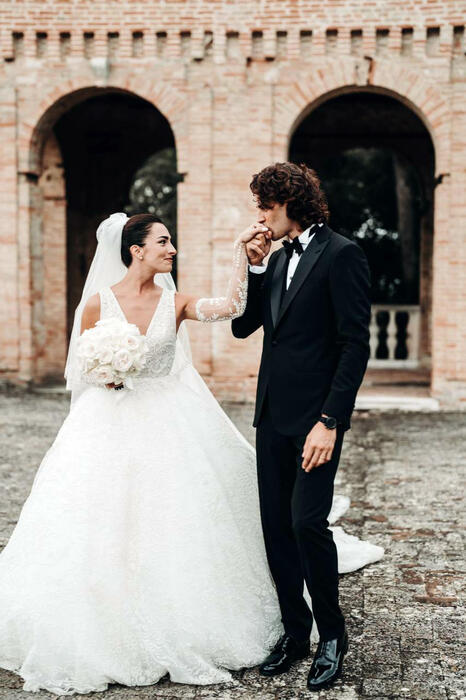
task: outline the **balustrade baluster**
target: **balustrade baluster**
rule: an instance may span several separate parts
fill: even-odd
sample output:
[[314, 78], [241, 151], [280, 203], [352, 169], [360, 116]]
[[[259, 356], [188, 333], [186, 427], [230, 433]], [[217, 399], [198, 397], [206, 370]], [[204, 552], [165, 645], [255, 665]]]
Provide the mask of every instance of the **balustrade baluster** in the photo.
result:
[[377, 310], [374, 306], [372, 309], [370, 325], [369, 329], [370, 335], [370, 358], [375, 359], [378, 345], [378, 333], [377, 314]]
[[414, 310], [409, 315], [409, 321], [407, 329], [407, 335], [406, 342], [408, 353], [408, 359], [418, 359], [419, 357], [420, 324], [420, 316], [419, 309]]
[[387, 326], [387, 339], [386, 341], [388, 349], [388, 359], [394, 359], [397, 340], [396, 333], [397, 335], [396, 316], [396, 308], [394, 307], [389, 310], [389, 322]]

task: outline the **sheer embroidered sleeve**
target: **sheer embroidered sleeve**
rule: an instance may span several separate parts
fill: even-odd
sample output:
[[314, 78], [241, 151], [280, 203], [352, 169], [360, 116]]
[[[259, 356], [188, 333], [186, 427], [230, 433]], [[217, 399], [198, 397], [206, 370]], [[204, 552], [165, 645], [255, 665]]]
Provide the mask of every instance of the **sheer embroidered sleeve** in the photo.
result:
[[247, 263], [248, 262], [245, 243], [238, 239], [235, 243], [234, 248], [234, 253], [232, 270], [227, 289], [226, 296], [214, 298], [201, 298], [196, 301], [196, 317], [198, 321], [209, 322], [234, 319], [240, 317], [244, 312], [246, 307], [248, 282]]

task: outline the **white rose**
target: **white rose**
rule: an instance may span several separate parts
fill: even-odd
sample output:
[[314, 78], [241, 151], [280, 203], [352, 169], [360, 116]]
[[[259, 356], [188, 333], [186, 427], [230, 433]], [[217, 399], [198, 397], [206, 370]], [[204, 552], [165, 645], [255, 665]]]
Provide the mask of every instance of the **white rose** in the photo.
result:
[[79, 353], [80, 357], [85, 359], [90, 358], [95, 358], [97, 354], [98, 350], [98, 344], [91, 338], [83, 338], [83, 339], [79, 346]]
[[135, 350], [139, 348], [140, 344], [140, 340], [138, 336], [132, 335], [127, 335], [123, 340], [123, 347], [125, 347], [130, 350]]
[[120, 372], [124, 372], [128, 371], [132, 364], [132, 358], [130, 353], [126, 349], [122, 349], [115, 353], [112, 363], [113, 368]]
[[[111, 332], [115, 329], [121, 329], [123, 322], [115, 317], [111, 317], [113, 318], [101, 319], [96, 322], [96, 328], [103, 330], [106, 332]], [[124, 325], [127, 326], [126, 322]]]
[[114, 375], [110, 368], [106, 366], [99, 366], [90, 372], [89, 377], [98, 384], [103, 385], [112, 383], [114, 380]]
[[96, 325], [93, 328], [89, 329], [84, 332], [82, 337], [87, 334], [92, 338], [99, 338], [105, 334], [106, 333], [105, 329]]
[[111, 348], [109, 347], [103, 347], [98, 354], [98, 359], [101, 364], [111, 364], [113, 359], [113, 352]]
[[80, 368], [83, 373], [87, 373], [91, 371], [95, 366], [96, 368], [96, 361], [92, 358], [82, 358], [80, 362]]
[[130, 334], [139, 336], [141, 334], [137, 325], [133, 324], [126, 323], [125, 326], [125, 332]]

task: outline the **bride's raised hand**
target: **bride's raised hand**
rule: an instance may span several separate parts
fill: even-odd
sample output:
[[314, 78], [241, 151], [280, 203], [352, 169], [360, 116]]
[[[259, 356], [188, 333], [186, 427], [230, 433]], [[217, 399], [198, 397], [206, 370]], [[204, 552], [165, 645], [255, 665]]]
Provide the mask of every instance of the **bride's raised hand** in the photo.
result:
[[241, 233], [238, 238], [241, 242], [246, 243], [250, 242], [253, 239], [261, 233], [265, 238], [270, 238], [271, 234], [270, 230], [264, 225], [259, 223], [255, 223], [250, 226]]
[[[247, 279], [248, 245], [262, 248], [265, 244], [270, 246], [271, 233], [267, 227], [259, 223], [255, 223], [242, 232], [235, 241], [233, 263], [227, 289], [225, 296], [210, 298], [197, 298], [192, 296], [177, 294], [177, 315], [180, 320], [188, 319], [202, 321], [211, 321], [230, 320], [243, 314], [246, 306], [247, 294]], [[257, 256], [263, 258], [262, 252], [256, 252]]]

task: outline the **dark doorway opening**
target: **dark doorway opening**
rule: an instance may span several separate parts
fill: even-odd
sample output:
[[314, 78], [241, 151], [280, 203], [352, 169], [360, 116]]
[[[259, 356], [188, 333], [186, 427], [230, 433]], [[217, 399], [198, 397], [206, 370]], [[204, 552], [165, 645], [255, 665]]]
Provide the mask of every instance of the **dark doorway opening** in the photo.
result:
[[333, 97], [314, 109], [296, 128], [290, 143], [290, 160], [305, 163], [317, 171], [327, 195], [331, 215], [330, 224], [333, 229], [358, 242], [366, 252], [372, 275], [372, 302], [380, 304], [420, 304], [429, 307], [431, 254], [433, 227], [434, 153], [431, 137], [421, 120], [412, 110], [393, 97], [368, 91], [360, 91]]
[[113, 92], [90, 97], [76, 105], [60, 117], [54, 128], [63, 158], [66, 184], [67, 218], [67, 323], [69, 332], [72, 325], [74, 310], [78, 304], [85, 278], [96, 247], [95, 232], [100, 222], [110, 214], [117, 211], [126, 211], [129, 215], [140, 212], [153, 211], [164, 218], [172, 234], [176, 239], [176, 183], [179, 179], [176, 172], [176, 154], [174, 136], [167, 119], [150, 103], [136, 96], [122, 92]]

